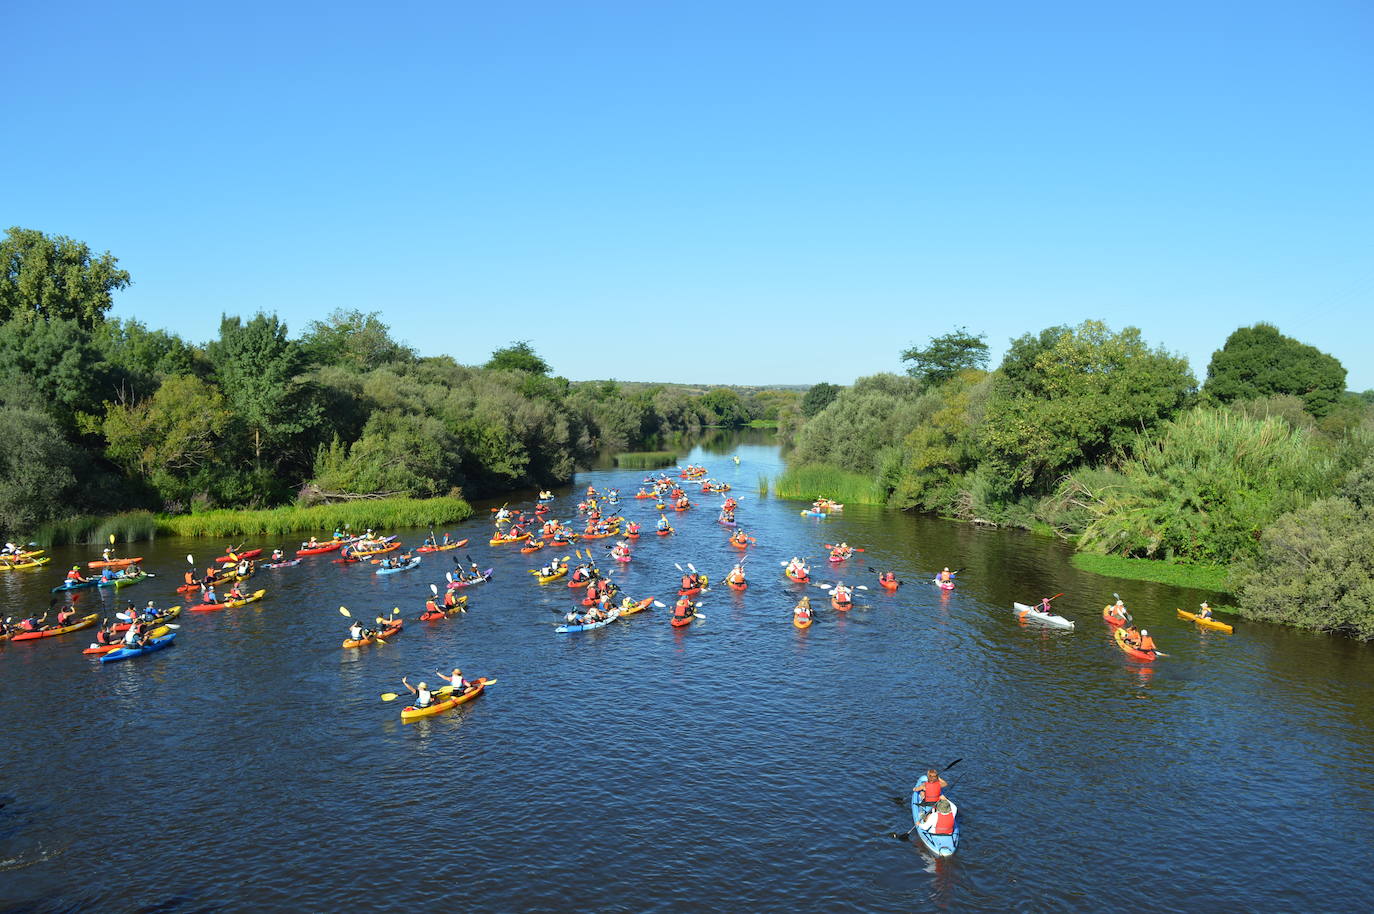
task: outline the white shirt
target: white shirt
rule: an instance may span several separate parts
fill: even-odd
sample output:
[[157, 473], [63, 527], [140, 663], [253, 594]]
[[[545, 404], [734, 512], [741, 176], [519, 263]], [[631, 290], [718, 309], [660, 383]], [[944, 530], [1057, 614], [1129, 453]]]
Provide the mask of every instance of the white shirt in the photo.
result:
[[125, 645], [133, 645], [137, 643], [138, 639], [138, 635], [135, 627], [131, 625], [131, 626], [126, 632], [123, 641]]
[[[933, 805], [930, 812], [921, 821], [920, 828], [927, 831], [931, 830], [935, 827], [938, 817], [938, 813]], [[953, 801], [949, 801], [951, 809], [950, 814], [956, 816], [957, 822], [957, 807]]]

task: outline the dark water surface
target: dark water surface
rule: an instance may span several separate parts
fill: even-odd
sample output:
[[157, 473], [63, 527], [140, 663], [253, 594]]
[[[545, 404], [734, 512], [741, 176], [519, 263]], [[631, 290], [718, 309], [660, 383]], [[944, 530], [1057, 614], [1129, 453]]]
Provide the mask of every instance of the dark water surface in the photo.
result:
[[[777, 449], [754, 438], [692, 453], [744, 498], [739, 517], [760, 542], [749, 554], [750, 589], [741, 595], [716, 587], [703, 598], [706, 620], [676, 631], [660, 609], [588, 634], [556, 635], [550, 629], [572, 594], [562, 583], [540, 588], [526, 572], [539, 557], [487, 546], [487, 511], [461, 528], [474, 558], [497, 567], [493, 584], [472, 589], [468, 615], [440, 623], [411, 622], [390, 646], [342, 651], [341, 603], [365, 619], [398, 605], [412, 619], [451, 561], [439, 553], [415, 571], [384, 577], [314, 556], [295, 568], [258, 573], [268, 599], [252, 607], [187, 617], [172, 649], [105, 667], [80, 654], [91, 633], [0, 647], [0, 910], [279, 911], [1056, 910], [1369, 910], [1374, 833], [1373, 653], [1364, 645], [1243, 623], [1233, 636], [1198, 631], [1173, 616], [1208, 595], [1104, 578], [1073, 570], [1063, 547], [1043, 539], [854, 506], [826, 522], [799, 517], [800, 504], [757, 496], [757, 476], [779, 470]], [[612, 570], [630, 595], [672, 600], [680, 561], [720, 578], [736, 556], [710, 507], [675, 516], [677, 537], [640, 537], [632, 564]], [[783, 581], [778, 562], [840, 539], [869, 549], [837, 576], [874, 585], [866, 566], [894, 568], [906, 583], [895, 595], [870, 589], [848, 615], [825, 610], [807, 632], [789, 624], [798, 589]], [[958, 759], [949, 794], [960, 803], [964, 835], [957, 857], [939, 862], [885, 835], [911, 825], [901, 798], [926, 765]], [[455, 665], [501, 681], [457, 711], [408, 725], [378, 695]], [[165, 539], [138, 549], [160, 578], [122, 591], [120, 597], [169, 604], [189, 551], [203, 562], [223, 543]], [[1173, 657], [1143, 667], [1118, 653], [1098, 613], [1115, 589]], [[0, 573], [0, 605], [7, 616], [45, 603], [62, 570], [94, 550], [62, 549], [51, 572]], [[1076, 632], [1018, 625], [1009, 604], [1057, 592]], [[643, 471], [596, 470], [577, 479], [634, 493]], [[967, 568], [952, 595], [924, 583], [944, 564]], [[652, 503], [625, 498], [622, 508], [652, 529]], [[575, 493], [561, 492], [555, 515], [571, 517]]]

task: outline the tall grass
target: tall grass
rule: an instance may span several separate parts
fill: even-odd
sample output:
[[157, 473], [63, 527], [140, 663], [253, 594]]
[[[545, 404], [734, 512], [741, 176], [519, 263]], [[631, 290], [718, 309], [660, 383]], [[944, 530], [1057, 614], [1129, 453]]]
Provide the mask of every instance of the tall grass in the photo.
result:
[[44, 524], [32, 535], [35, 541], [46, 547], [68, 545], [109, 544], [111, 535], [115, 536], [115, 542], [130, 543], [154, 539], [159, 531], [158, 519], [148, 511], [132, 511], [109, 516], [83, 515]]
[[626, 452], [615, 455], [613, 459], [616, 465], [622, 468], [637, 469], [652, 469], [675, 465], [679, 456], [676, 452], [662, 451], [647, 451], [645, 452]]
[[765, 474], [759, 474], [757, 486], [758, 488], [758, 494], [762, 497], [766, 497], [768, 494], [770, 481], [768, 476]]
[[355, 501], [306, 507], [291, 506], [266, 510], [223, 510], [161, 518], [160, 525], [169, 532], [184, 536], [230, 537], [240, 535], [274, 535], [307, 531], [328, 533], [337, 527], [348, 525], [350, 529], [360, 531], [368, 528], [382, 530], [445, 525], [461, 521], [472, 515], [472, 507], [462, 498], [438, 497], [430, 499], [397, 498]]
[[780, 498], [811, 500], [821, 496], [843, 504], [885, 505], [888, 496], [884, 488], [870, 477], [824, 464], [807, 464], [796, 466], [789, 466], [783, 475], [774, 480], [774, 493]]
[[1144, 581], [1217, 592], [1228, 592], [1230, 568], [1225, 565], [1170, 563], [1157, 560], [1085, 553], [1076, 553], [1071, 558], [1071, 562], [1076, 568], [1105, 576]]

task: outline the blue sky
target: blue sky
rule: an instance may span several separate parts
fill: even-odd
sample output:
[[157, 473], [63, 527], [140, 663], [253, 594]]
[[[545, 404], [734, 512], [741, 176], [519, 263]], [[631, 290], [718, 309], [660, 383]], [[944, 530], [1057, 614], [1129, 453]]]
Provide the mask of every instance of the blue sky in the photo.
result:
[[51, 4], [22, 0], [6, 12], [6, 133], [0, 222], [76, 237], [116, 255], [135, 278], [114, 311], [201, 341], [215, 334], [220, 313], [278, 312], [296, 329], [336, 307], [383, 311], [397, 336], [422, 351], [474, 363], [513, 339], [527, 339], [565, 376], [740, 383], [848, 382], [860, 374], [900, 369], [899, 350], [960, 325], [987, 335], [996, 355], [1014, 335], [1088, 318], [1141, 327], [1148, 341], [1187, 355], [1199, 375], [1231, 329], [1264, 320], [1341, 358], [1354, 389], [1374, 388], [1374, 116], [1374, 8], [1367, 3], [718, 3], [714, 2]]

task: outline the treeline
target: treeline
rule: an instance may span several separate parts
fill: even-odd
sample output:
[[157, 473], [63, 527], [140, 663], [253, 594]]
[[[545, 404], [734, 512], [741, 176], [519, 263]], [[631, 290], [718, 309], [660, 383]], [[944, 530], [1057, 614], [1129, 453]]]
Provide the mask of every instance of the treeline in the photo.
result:
[[449, 356], [423, 357], [394, 339], [378, 314], [339, 310], [293, 336], [276, 315], [225, 316], [216, 339], [197, 344], [137, 321], [106, 318], [115, 293], [131, 281], [110, 254], [95, 256], [84, 243], [13, 227], [0, 242], [0, 531], [18, 535], [54, 519], [137, 509], [176, 514], [240, 507], [260, 508], [377, 496], [486, 495], [521, 487], [554, 485], [569, 480], [576, 464], [603, 449], [647, 448], [708, 426], [736, 426], [795, 413], [800, 392], [712, 389], [698, 394], [667, 385], [621, 385], [613, 381], [573, 383], [561, 377], [524, 341], [499, 350], [479, 366], [465, 366]]
[[1091, 320], [1077, 326], [1056, 326], [1014, 340], [1000, 366], [990, 372], [984, 339], [961, 329], [903, 353], [909, 373], [869, 376], [838, 392], [797, 431], [787, 476], [812, 478], [812, 489], [827, 484], [901, 508], [1052, 533], [1074, 540], [1080, 551], [1232, 566], [1231, 585], [1245, 614], [1374, 638], [1374, 487], [1374, 392], [1348, 393], [1340, 361], [1262, 324], [1236, 330], [1214, 355], [1200, 386], [1185, 359], [1147, 344], [1134, 327], [1117, 332]]

